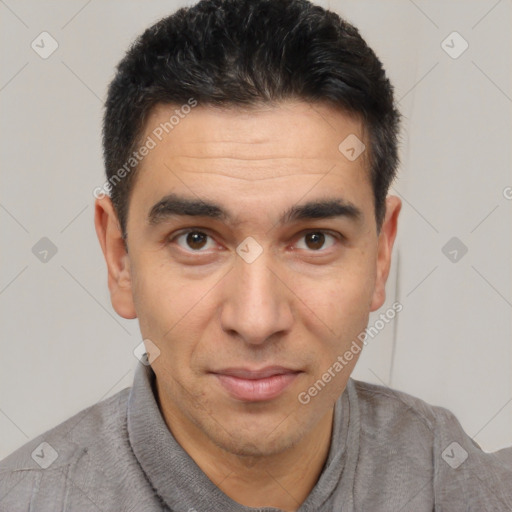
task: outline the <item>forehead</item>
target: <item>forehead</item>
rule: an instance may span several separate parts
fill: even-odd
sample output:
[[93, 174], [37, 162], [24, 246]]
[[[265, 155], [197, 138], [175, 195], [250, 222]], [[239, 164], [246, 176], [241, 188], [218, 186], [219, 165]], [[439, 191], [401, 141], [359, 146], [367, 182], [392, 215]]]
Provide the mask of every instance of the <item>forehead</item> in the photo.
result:
[[245, 109], [233, 107], [223, 109], [200, 106], [184, 109], [177, 105], [159, 105], [150, 112], [141, 140], [144, 145], [151, 140], [151, 149], [139, 164], [132, 198], [147, 209], [167, 194], [177, 193], [218, 200], [225, 204], [260, 208], [265, 204], [273, 205], [274, 200], [296, 202], [305, 194], [324, 196], [336, 186], [348, 202], [354, 203], [371, 197], [366, 151], [353, 160], [340, 150], [340, 144], [352, 136], [362, 143], [366, 140], [363, 124], [359, 119], [323, 104], [311, 104], [300, 101], [287, 101], [277, 105]]
[[[288, 100], [272, 106], [218, 108], [200, 105], [186, 109], [182, 106], [160, 104], [153, 108], [147, 120], [142, 139], [151, 137], [156, 145], [144, 161], [179, 159], [183, 165], [201, 166], [200, 159], [218, 160], [222, 168], [243, 169], [245, 160], [252, 170], [258, 169], [253, 178], [258, 179], [284, 171], [287, 161], [293, 161], [292, 167], [301, 171], [310, 168], [311, 172], [327, 172], [322, 163], [347, 163], [347, 158], [340, 150], [340, 144], [350, 136], [362, 141], [366, 139], [363, 124], [360, 119], [324, 104]], [[364, 152], [353, 167], [366, 168], [366, 156]], [[239, 160], [235, 165], [222, 165], [221, 159]], [[148, 167], [143, 160], [141, 168]]]

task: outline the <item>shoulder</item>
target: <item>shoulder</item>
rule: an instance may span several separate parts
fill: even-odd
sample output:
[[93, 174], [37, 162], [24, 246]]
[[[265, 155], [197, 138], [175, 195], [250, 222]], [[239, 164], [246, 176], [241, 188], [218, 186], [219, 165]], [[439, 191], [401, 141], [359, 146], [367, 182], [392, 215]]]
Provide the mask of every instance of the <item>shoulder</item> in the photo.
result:
[[[400, 495], [409, 496], [410, 489], [414, 489], [419, 482], [433, 481], [435, 468], [433, 464], [438, 425], [437, 420], [439, 412], [437, 408], [412, 395], [389, 388], [352, 379], [351, 386], [350, 414], [358, 418], [359, 439], [358, 456], [358, 473], [365, 475], [373, 475], [372, 491], [364, 493], [374, 495], [372, 499], [378, 499], [386, 489], [394, 488]], [[433, 490], [432, 485], [424, 488], [425, 499], [432, 495]]]
[[[363, 432], [372, 433], [383, 442], [387, 442], [393, 438], [400, 439], [400, 443], [413, 442], [417, 447], [420, 442], [425, 452], [447, 448], [454, 441], [458, 441], [472, 451], [476, 450], [485, 455], [479, 445], [467, 434], [454, 414], [444, 407], [432, 405], [417, 397], [385, 386], [377, 385], [352, 379], [353, 392], [357, 397], [357, 403], [360, 419], [360, 427]], [[499, 457], [508, 458], [507, 448]]]
[[352, 379], [352, 392], [356, 397], [362, 440], [367, 442], [370, 449], [378, 449], [387, 452], [394, 450], [400, 450], [402, 457], [408, 457], [416, 463], [423, 461], [427, 465], [431, 465], [432, 459], [432, 454], [440, 429], [445, 428], [439, 419], [447, 416], [456, 419], [449, 411], [441, 407], [431, 405], [419, 398], [404, 392], [384, 386], [373, 384]]
[[[39, 435], [19, 448], [0, 462], [0, 472], [23, 470], [39, 470], [44, 466], [50, 463], [50, 459], [55, 459], [50, 465], [60, 466], [71, 463], [85, 449], [90, 449], [97, 445], [104, 444], [111, 436], [116, 436], [121, 422], [125, 421], [127, 400], [130, 388], [126, 388], [118, 393], [81, 411], [47, 431]], [[42, 443], [47, 447], [47, 452], [43, 448], [42, 452], [37, 450]], [[45, 460], [47, 453], [49, 458]]]
[[410, 486], [423, 482], [432, 482], [424, 489], [431, 488], [437, 502], [450, 511], [462, 498], [466, 504], [494, 506], [488, 510], [512, 510], [512, 446], [493, 453], [484, 452], [473, 438], [467, 434], [454, 414], [446, 408], [429, 404], [421, 399], [397, 390], [352, 379], [352, 392], [356, 397], [360, 421], [360, 462], [364, 465], [363, 458], [372, 460], [372, 468], [379, 471], [379, 479], [392, 468], [395, 477], [387, 483], [396, 482], [397, 473]]
[[431, 405], [419, 398], [403, 392], [384, 386], [351, 379], [356, 394], [361, 417], [366, 426], [380, 429], [386, 426], [396, 428], [397, 424], [405, 428], [415, 428], [423, 431], [427, 435], [430, 431], [431, 435], [436, 428], [439, 415], [450, 413], [441, 407]]
[[130, 388], [126, 388], [116, 394], [83, 410], [51, 429], [41, 434], [12, 453], [0, 462], [0, 503], [3, 507], [9, 500], [9, 493], [14, 503], [21, 503], [25, 497], [30, 501], [36, 489], [43, 485], [54, 490], [54, 504], [58, 504], [59, 491], [65, 497], [70, 482], [80, 478], [85, 472], [93, 479], [105, 482], [109, 466], [115, 467], [117, 458], [122, 457], [123, 451], [118, 449], [120, 444], [128, 445], [126, 430], [126, 411]]

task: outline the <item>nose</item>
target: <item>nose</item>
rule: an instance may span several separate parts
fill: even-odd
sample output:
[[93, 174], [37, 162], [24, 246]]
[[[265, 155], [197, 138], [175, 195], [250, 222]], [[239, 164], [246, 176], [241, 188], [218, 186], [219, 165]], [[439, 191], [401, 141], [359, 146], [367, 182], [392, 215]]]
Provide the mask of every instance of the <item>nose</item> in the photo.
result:
[[293, 315], [291, 302], [293, 294], [286, 285], [286, 278], [271, 263], [271, 257], [264, 251], [256, 260], [249, 263], [237, 255], [233, 270], [225, 276], [224, 291], [224, 299], [221, 314], [221, 322], [223, 330], [233, 336], [237, 336], [246, 343], [252, 345], [261, 345], [270, 339], [290, 331], [293, 323]]

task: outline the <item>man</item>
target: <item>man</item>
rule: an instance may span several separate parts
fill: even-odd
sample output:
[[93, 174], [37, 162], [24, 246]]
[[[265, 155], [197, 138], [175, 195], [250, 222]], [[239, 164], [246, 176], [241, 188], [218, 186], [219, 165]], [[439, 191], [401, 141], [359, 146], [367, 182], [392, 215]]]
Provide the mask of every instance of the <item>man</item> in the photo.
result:
[[362, 349], [369, 313], [382, 307], [401, 203], [387, 192], [396, 172], [399, 114], [394, 105], [392, 89], [380, 62], [356, 29], [331, 12], [302, 0], [206, 0], [158, 22], [140, 37], [121, 62], [109, 89], [104, 120], [104, 149], [107, 183], [96, 190], [95, 226], [108, 268], [108, 283], [113, 307], [123, 318], [138, 318], [148, 356], [138, 367], [133, 386], [85, 410], [20, 448], [0, 464], [0, 510], [197, 511], [405, 511], [512, 510], [511, 449], [487, 455], [470, 439], [450, 412], [388, 388], [355, 381], [349, 377]]

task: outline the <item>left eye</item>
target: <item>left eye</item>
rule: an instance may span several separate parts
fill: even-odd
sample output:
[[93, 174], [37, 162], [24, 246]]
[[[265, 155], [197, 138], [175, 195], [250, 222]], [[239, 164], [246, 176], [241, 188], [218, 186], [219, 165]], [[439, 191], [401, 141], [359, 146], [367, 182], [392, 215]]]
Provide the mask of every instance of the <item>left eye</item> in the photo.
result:
[[301, 239], [306, 241], [303, 247], [299, 247], [299, 243], [297, 246], [298, 248], [303, 249], [311, 249], [316, 251], [323, 248], [326, 249], [326, 247], [323, 247], [326, 241], [326, 237], [331, 238], [333, 241], [327, 248], [331, 247], [335, 242], [335, 237], [329, 234], [322, 231], [316, 231], [304, 234]]

